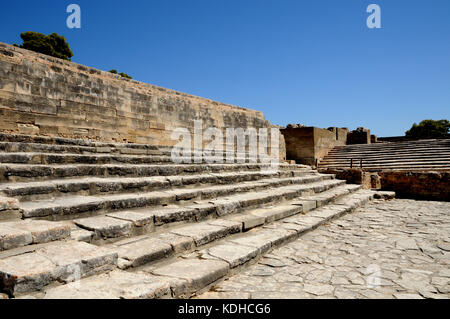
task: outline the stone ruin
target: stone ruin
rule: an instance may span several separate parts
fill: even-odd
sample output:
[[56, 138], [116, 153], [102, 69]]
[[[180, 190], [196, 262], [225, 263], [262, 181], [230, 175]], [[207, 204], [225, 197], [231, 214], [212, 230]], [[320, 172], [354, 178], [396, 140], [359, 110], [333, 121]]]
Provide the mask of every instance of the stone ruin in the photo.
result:
[[[374, 198], [392, 198], [394, 193], [372, 191], [336, 178], [334, 174], [320, 173], [309, 165], [284, 163], [284, 138], [280, 137], [280, 163], [276, 170], [261, 162], [208, 163], [204, 162], [174, 164], [171, 157], [171, 149], [175, 142], [170, 137], [172, 130], [181, 126], [193, 130], [192, 121], [201, 119], [205, 125], [224, 129], [228, 127], [255, 128], [272, 128], [261, 113], [133, 81], [77, 64], [49, 57], [0, 43], [0, 296], [7, 298], [188, 298], [253, 262], [270, 251], [335, 218], [352, 211]], [[335, 143], [344, 143], [348, 130], [336, 128], [323, 132], [315, 128], [289, 127], [284, 130], [301, 130], [318, 144], [309, 145], [312, 156]], [[293, 151], [286, 147], [287, 159]], [[288, 146], [291, 137], [284, 134]]]

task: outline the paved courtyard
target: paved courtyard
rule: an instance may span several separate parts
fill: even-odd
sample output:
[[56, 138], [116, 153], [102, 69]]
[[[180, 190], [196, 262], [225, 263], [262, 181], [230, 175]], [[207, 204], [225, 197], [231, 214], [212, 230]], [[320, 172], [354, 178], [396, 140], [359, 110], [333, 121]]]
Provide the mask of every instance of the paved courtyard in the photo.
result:
[[198, 298], [450, 298], [450, 203], [442, 202], [406, 200], [387, 201], [375, 201], [356, 211], [306, 234], [296, 241], [273, 251], [258, 262], [239, 274], [218, 284]]

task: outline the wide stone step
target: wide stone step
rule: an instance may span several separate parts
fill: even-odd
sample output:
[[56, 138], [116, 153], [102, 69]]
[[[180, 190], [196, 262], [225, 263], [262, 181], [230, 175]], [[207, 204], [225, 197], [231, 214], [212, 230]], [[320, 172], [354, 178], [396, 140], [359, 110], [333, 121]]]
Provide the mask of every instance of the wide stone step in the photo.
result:
[[438, 145], [446, 146], [450, 146], [450, 139], [430, 139], [428, 140], [407, 141], [391, 142], [380, 143], [370, 144], [358, 144], [342, 146], [336, 146], [335, 149], [344, 150], [362, 149], [366, 150], [384, 148], [394, 148], [411, 147], [415, 147], [440, 146]]
[[356, 161], [362, 158], [367, 161], [381, 161], [404, 160], [425, 160], [429, 161], [443, 159], [441, 158], [446, 158], [446, 159], [450, 158], [450, 151], [444, 155], [443, 153], [431, 154], [418, 155], [409, 153], [410, 154], [403, 154], [399, 158], [399, 154], [379, 155], [365, 155], [361, 158], [357, 158], [350, 156], [341, 156], [339, 157], [327, 156], [320, 162], [347, 162], [352, 159]]
[[131, 147], [128, 145], [117, 146], [108, 144], [103, 144], [90, 146], [68, 145], [60, 145], [36, 143], [12, 142], [0, 142], [0, 151], [13, 153], [20, 152], [27, 153], [31, 152], [44, 153], [60, 153], [85, 154], [111, 154], [142, 155], [163, 155], [170, 156], [171, 154], [170, 150], [165, 150]]
[[170, 156], [158, 156], [122, 155], [100, 154], [91, 155], [77, 154], [66, 154], [68, 153], [61, 154], [53, 153], [55, 154], [45, 153], [22, 153], [19, 152], [15, 153], [0, 153], [0, 163], [32, 164], [71, 164], [75, 163], [86, 164], [109, 164], [113, 163], [136, 164], [163, 163], [172, 163], [172, 160]]
[[27, 200], [46, 199], [50, 196], [54, 197], [63, 196], [68, 194], [83, 195], [113, 194], [117, 193], [142, 192], [164, 189], [186, 187], [195, 185], [220, 184], [228, 184], [247, 181], [253, 181], [266, 178], [279, 177], [283, 178], [304, 176], [313, 173], [313, 171], [292, 171], [283, 170], [274, 172], [254, 171], [247, 171], [223, 173], [212, 173], [197, 175], [138, 177], [85, 177], [73, 179], [65, 179], [36, 182], [8, 183], [0, 184], [0, 192], [3, 192], [6, 196], [19, 198], [21, 200]]
[[366, 147], [352, 148], [348, 147], [342, 148], [334, 148], [328, 153], [335, 154], [340, 154], [363, 153], [365, 152], [370, 153], [385, 153], [390, 152], [408, 152], [413, 150], [417, 150], [423, 152], [431, 152], [435, 150], [444, 151], [448, 151], [450, 144], [417, 145], [405, 146], [385, 146], [381, 144], [379, 146], [378, 144], [370, 148]]
[[378, 154], [387, 155], [395, 153], [402, 154], [411, 154], [411, 152], [417, 151], [417, 154], [430, 154], [444, 152], [449, 152], [450, 145], [448, 146], [432, 146], [422, 147], [400, 148], [394, 148], [390, 149], [386, 148], [382, 148], [369, 150], [360, 149], [362, 150], [333, 149], [326, 155], [335, 156], [340, 156], [338, 155], [347, 156], [357, 155], [361, 154], [376, 155]]
[[[111, 176], [130, 177], [159, 176], [188, 175], [197, 174], [233, 172], [250, 170], [253, 171], [273, 170], [270, 165], [248, 163], [246, 164], [174, 164], [156, 165], [142, 164], [138, 165], [126, 164], [105, 164], [101, 165], [91, 164], [51, 165], [2, 164], [0, 164], [0, 182], [28, 182], [30, 181], [80, 177], [113, 177]], [[277, 170], [300, 170], [311, 171], [311, 166], [300, 165], [281, 164], [277, 166]]]
[[0, 290], [12, 296], [22, 293], [26, 293], [39, 290], [52, 283], [61, 282], [69, 282], [108, 271], [114, 269], [117, 264], [117, 253], [104, 248], [82, 242], [72, 241], [63, 241], [41, 245], [33, 251], [29, 251], [8, 257], [0, 259]]
[[[269, 190], [232, 195], [225, 198], [216, 198], [212, 200], [197, 201], [190, 205], [176, 206], [178, 205], [170, 205], [165, 207], [129, 210], [108, 213], [104, 216], [100, 216], [80, 219], [73, 221], [78, 227], [93, 232], [89, 240], [95, 242], [112, 238], [118, 238], [128, 236], [134, 236], [156, 231], [159, 229], [182, 222], [188, 222], [192, 223], [210, 218], [216, 218], [240, 213], [260, 206], [278, 203], [284, 200], [290, 200], [295, 197], [307, 194], [317, 193], [326, 191], [335, 187], [341, 195], [348, 193], [348, 188], [344, 181], [331, 180], [329, 181], [317, 182], [309, 184], [278, 188], [274, 190]], [[248, 223], [254, 223], [254, 221], [248, 221], [236, 220], [244, 224], [244, 228], [249, 229]], [[264, 216], [256, 216], [257, 220]], [[246, 215], [246, 218], [250, 217], [255, 215]], [[322, 196], [328, 195], [324, 193]]]
[[[363, 168], [367, 170], [373, 169], [374, 170], [379, 170], [381, 169], [386, 170], [388, 169], [397, 170], [404, 169], [402, 170], [413, 169], [432, 169], [436, 168], [439, 169], [450, 168], [450, 166], [448, 163], [434, 164], [422, 164], [391, 165], [393, 164], [385, 165], [365, 165], [363, 162]], [[320, 166], [319, 164], [319, 168], [339, 169], [342, 168], [350, 168], [350, 165], [328, 165]], [[357, 168], [360, 166], [358, 165], [354, 165], [353, 168]]]
[[45, 243], [64, 239], [70, 237], [70, 227], [68, 224], [39, 220], [22, 220], [18, 221], [0, 223], [0, 251], [8, 250], [29, 245]]
[[160, 191], [132, 194], [119, 194], [99, 196], [67, 196], [46, 200], [39, 200], [19, 203], [18, 205], [22, 212], [24, 218], [41, 217], [61, 218], [70, 217], [85, 213], [98, 213], [117, 210], [162, 205], [183, 201], [183, 202], [225, 196], [241, 192], [245, 192], [259, 190], [291, 184], [302, 184], [320, 181], [327, 178], [332, 178], [332, 176], [322, 175], [311, 175], [313, 176], [282, 178], [275, 178], [267, 179], [251, 182], [242, 182], [238, 184], [230, 185], [219, 185], [207, 187], [201, 187]]
[[[360, 189], [360, 185], [343, 185], [324, 192], [276, 204], [272, 203], [259, 208], [246, 207], [245, 209], [237, 209], [230, 211], [225, 215], [214, 214], [211, 219], [195, 223], [163, 229], [156, 233], [121, 240], [107, 247], [119, 252], [119, 267], [123, 269], [139, 267], [145, 264], [151, 263], [210, 243], [222, 238], [268, 224], [281, 219], [301, 213], [305, 213], [322, 206], [331, 201], [354, 192]], [[127, 225], [121, 220], [110, 219], [108, 226], [103, 220], [92, 218], [83, 222], [85, 227], [90, 221], [92, 230], [106, 229], [106, 227], [117, 235], [125, 235], [124, 230], [132, 224]]]
[[[306, 214], [297, 214], [247, 232], [230, 235], [225, 238], [218, 239], [211, 244], [197, 248], [163, 262], [147, 265], [132, 271], [116, 270], [108, 274], [99, 275], [83, 279], [78, 283], [71, 283], [55, 287], [49, 287], [35, 297], [42, 298], [60, 298], [64, 299], [81, 298], [159, 298], [164, 297], [187, 298], [199, 291], [237, 271], [250, 262], [254, 262], [262, 255], [279, 246], [296, 239], [306, 232], [311, 230], [360, 206], [372, 199], [375, 193], [371, 191], [360, 190], [355, 193], [345, 196], [342, 200], [352, 204], [334, 204], [321, 207]], [[135, 247], [150, 247], [150, 241], [143, 245]], [[130, 284], [125, 284], [128, 279]]]
[[[400, 160], [396, 161], [379, 161], [381, 162], [365, 161], [363, 159], [362, 163], [363, 167], [370, 166], [387, 166], [391, 167], [402, 166], [435, 166], [450, 165], [450, 159], [445, 161], [445, 160], [427, 161], [404, 161]], [[320, 163], [319, 166], [325, 166], [323, 167], [332, 166], [350, 166], [350, 161], [346, 162], [340, 163]], [[361, 163], [358, 161], [353, 161], [353, 166], [358, 167]]]

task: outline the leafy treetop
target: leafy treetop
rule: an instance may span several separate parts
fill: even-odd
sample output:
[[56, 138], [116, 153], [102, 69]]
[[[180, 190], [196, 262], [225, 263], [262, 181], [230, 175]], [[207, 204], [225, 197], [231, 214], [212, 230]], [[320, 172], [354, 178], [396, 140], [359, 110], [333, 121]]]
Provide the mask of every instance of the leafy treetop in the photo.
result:
[[21, 33], [21, 37], [24, 43], [20, 46], [15, 44], [17, 46], [29, 50], [44, 54], [58, 58], [70, 61], [73, 56], [73, 53], [70, 48], [64, 36], [61, 36], [56, 33], [53, 33], [47, 36], [41, 33], [29, 31], [27, 32]]
[[414, 123], [410, 130], [406, 131], [405, 134], [407, 137], [427, 139], [425, 138], [445, 138], [450, 136], [450, 123], [447, 119], [438, 120], [434, 120], [429, 119], [421, 121], [419, 124]]

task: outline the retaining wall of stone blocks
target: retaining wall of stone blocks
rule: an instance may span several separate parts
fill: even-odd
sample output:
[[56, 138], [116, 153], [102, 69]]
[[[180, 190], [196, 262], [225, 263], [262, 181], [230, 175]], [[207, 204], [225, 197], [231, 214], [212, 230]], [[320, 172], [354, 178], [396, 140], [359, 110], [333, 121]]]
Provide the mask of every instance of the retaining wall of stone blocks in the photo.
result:
[[218, 102], [128, 79], [106, 72], [82, 65], [36, 53], [6, 44], [0, 43], [0, 132], [88, 139], [103, 141], [127, 142], [165, 146], [172, 146], [178, 142], [170, 138], [172, 131], [177, 127], [187, 128], [193, 132], [194, 120], [202, 119], [204, 128], [215, 127], [220, 129], [229, 128], [269, 128], [270, 124], [261, 112]]

